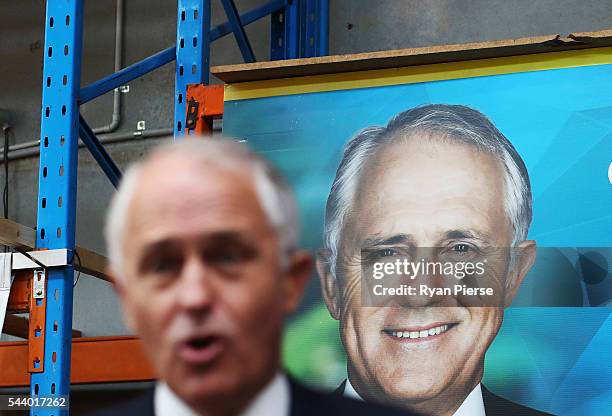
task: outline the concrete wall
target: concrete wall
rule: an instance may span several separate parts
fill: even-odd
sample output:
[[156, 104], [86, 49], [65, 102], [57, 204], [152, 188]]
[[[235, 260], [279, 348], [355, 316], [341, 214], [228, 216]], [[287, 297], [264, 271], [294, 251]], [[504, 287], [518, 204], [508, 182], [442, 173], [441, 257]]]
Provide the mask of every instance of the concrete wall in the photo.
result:
[[[580, 2], [565, 0], [331, 0], [330, 51], [335, 54], [511, 38], [612, 28], [612, 2], [608, 0], [587, 0]], [[13, 118], [12, 144], [23, 143], [38, 139], [40, 118], [42, 63], [44, 40], [44, 2], [37, 0], [4, 1], [0, 2], [0, 108], [10, 110]], [[124, 65], [129, 65], [173, 44], [176, 36], [176, 2], [165, 0], [126, 0]], [[168, 128], [172, 125], [174, 65], [170, 64], [130, 83], [130, 92], [123, 95], [122, 121], [118, 132], [133, 133], [139, 120], [145, 120], [147, 129]], [[102, 234], [103, 216], [113, 189], [104, 175], [85, 150], [79, 156], [77, 239], [78, 244], [105, 253]], [[85, 1], [84, 51], [82, 80], [83, 86], [113, 71], [115, 2], [111, 0]], [[89, 336], [127, 333], [121, 321], [117, 302], [108, 284], [87, 276], [81, 276], [75, 291], [74, 326]], [[30, 226], [35, 226], [38, 165], [36, 156], [10, 162], [9, 218]], [[122, 169], [132, 160], [140, 158], [159, 138], [109, 145], [108, 149]], [[92, 126], [107, 125], [111, 117], [112, 93], [82, 107], [83, 114]], [[215, 43], [212, 49], [212, 64], [240, 63], [241, 59], [233, 38], [229, 36]], [[269, 19], [263, 19], [247, 28], [257, 58], [262, 60], [267, 58]], [[245, 11], [265, 2], [260, 0], [237, 0], [239, 10]], [[213, 25], [225, 19], [219, 2], [213, 1]], [[5, 182], [0, 173], [0, 185]]]

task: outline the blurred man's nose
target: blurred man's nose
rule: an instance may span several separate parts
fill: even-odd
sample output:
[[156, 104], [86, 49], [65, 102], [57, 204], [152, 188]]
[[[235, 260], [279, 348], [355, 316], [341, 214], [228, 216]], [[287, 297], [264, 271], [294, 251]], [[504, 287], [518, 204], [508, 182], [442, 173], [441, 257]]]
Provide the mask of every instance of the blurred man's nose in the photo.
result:
[[184, 265], [179, 278], [178, 299], [177, 303], [183, 308], [190, 311], [202, 311], [210, 308], [214, 297], [214, 291], [213, 284], [210, 273], [203, 261], [196, 256], [189, 257]]

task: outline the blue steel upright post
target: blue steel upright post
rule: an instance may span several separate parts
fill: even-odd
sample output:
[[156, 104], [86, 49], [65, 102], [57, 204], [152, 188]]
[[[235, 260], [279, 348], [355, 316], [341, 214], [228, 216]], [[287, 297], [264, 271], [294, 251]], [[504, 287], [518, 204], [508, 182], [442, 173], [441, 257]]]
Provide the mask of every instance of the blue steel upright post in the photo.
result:
[[[82, 0], [47, 0], [46, 13], [41, 126], [36, 248], [67, 249], [73, 254], [75, 245], [76, 192], [78, 149], [78, 107], [77, 100], [80, 84], [82, 37]], [[43, 360], [44, 372], [31, 374], [31, 395], [48, 397], [67, 396], [70, 391], [71, 336], [73, 303], [73, 280], [74, 272], [71, 264], [64, 267], [48, 269], [46, 299], [45, 349]], [[49, 415], [68, 414], [67, 409], [50, 409], [46, 410], [31, 410], [33, 415]]]
[[209, 84], [210, 61], [209, 63], [210, 51], [211, 5], [211, 0], [178, 0], [176, 55], [175, 107], [174, 116], [174, 139], [184, 136], [186, 108], [186, 100], [187, 84]]
[[270, 47], [270, 60], [279, 60], [299, 58], [299, 41], [300, 27], [299, 22], [300, 0], [285, 0], [285, 8], [271, 14]]
[[271, 17], [270, 60], [276, 60], [303, 58], [328, 55], [329, 38], [329, 0], [285, 0], [285, 8], [274, 12]]
[[329, 16], [329, 0], [304, 0], [301, 9], [301, 57], [308, 57], [323, 56], [328, 54], [328, 38]]

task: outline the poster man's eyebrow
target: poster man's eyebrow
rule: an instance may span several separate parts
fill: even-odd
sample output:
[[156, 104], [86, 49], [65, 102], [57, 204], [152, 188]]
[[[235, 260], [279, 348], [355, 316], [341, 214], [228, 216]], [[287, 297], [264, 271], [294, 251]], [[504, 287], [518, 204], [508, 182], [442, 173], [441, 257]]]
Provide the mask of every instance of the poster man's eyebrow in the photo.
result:
[[454, 230], [450, 230], [445, 233], [445, 237], [449, 239], [459, 239], [463, 238], [470, 239], [489, 240], [489, 236], [485, 234], [478, 232], [474, 230], [461, 230], [458, 229]]
[[405, 244], [413, 244], [414, 240], [413, 236], [408, 234], [398, 234], [387, 238], [377, 237], [371, 238], [367, 238], [362, 242], [362, 247], [371, 247], [388, 245]]

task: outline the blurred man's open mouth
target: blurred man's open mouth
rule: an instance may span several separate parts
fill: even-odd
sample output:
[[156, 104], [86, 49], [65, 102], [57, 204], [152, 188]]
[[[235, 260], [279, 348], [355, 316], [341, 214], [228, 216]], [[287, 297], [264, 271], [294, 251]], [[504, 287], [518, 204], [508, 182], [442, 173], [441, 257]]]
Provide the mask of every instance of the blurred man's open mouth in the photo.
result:
[[223, 344], [220, 336], [194, 336], [180, 343], [178, 347], [178, 357], [190, 364], [199, 365], [204, 365], [212, 362], [219, 357], [223, 349]]
[[404, 327], [400, 327], [394, 328], [388, 327], [382, 330], [383, 333], [396, 341], [409, 343], [412, 342], [419, 342], [432, 341], [442, 337], [453, 328], [458, 325], [458, 323], [452, 322], [438, 322], [426, 326]]

